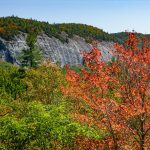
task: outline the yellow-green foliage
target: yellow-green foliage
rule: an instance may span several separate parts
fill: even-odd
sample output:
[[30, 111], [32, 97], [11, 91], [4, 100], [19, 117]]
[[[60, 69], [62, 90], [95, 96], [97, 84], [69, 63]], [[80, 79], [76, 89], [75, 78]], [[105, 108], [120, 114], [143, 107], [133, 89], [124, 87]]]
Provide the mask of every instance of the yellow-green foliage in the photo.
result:
[[21, 95], [25, 92], [26, 88], [26, 85], [24, 81], [23, 80], [24, 76], [25, 78], [25, 72], [24, 70], [20, 68], [15, 66], [8, 63], [0, 62], [0, 97], [11, 97], [13, 99], [18, 99], [16, 98], [23, 96]]
[[94, 138], [99, 139], [106, 135], [99, 132], [93, 128], [89, 128], [88, 126], [77, 123], [72, 119], [69, 110], [70, 103], [61, 94], [61, 90], [62, 85], [66, 84], [64, 74], [61, 69], [57, 66], [51, 63], [45, 62], [39, 67], [35, 69], [31, 68], [27, 70], [22, 69], [13, 65], [6, 63], [0, 63], [0, 150], [24, 150], [22, 149], [31, 150], [48, 150], [53, 149], [58, 150], [73, 149], [75, 141], [76, 136], [84, 136], [90, 138]]
[[26, 76], [24, 79], [26, 83], [28, 88], [27, 89], [27, 96], [28, 100], [35, 100], [40, 101], [45, 104], [52, 104], [53, 102], [60, 101], [58, 100], [62, 98], [60, 90], [62, 85], [65, 84], [65, 79], [64, 75], [59, 67], [55, 65], [48, 62], [44, 62], [39, 68], [35, 69], [31, 69], [26, 72], [27, 75]]

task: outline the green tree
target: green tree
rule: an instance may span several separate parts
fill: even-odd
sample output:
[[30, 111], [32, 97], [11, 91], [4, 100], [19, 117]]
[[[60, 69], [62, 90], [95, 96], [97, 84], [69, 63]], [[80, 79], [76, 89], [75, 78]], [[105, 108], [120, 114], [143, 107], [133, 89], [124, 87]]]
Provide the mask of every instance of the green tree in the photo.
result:
[[28, 49], [23, 49], [20, 57], [20, 61], [22, 66], [25, 67], [25, 66], [34, 67], [34, 68], [38, 66], [42, 58], [42, 54], [40, 50], [36, 45], [35, 42], [36, 44], [36, 35], [33, 33], [29, 34], [28, 34], [26, 41], [27, 45], [28, 45]]
[[7, 92], [7, 96], [9, 96], [13, 99], [17, 99], [18, 97], [22, 97], [22, 95], [26, 90], [27, 87], [24, 81], [23, 82], [23, 78], [27, 75], [26, 74], [25, 70], [12, 65], [8, 63], [2, 62], [0, 62], [0, 99], [2, 94], [3, 96], [5, 92], [6, 94]]

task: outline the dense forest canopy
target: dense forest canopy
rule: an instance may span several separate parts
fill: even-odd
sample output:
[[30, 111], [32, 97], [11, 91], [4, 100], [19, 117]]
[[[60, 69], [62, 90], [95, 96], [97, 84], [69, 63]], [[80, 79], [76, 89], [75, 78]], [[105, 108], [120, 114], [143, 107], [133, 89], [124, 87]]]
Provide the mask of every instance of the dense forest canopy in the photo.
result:
[[36, 20], [30, 19], [24, 19], [12, 16], [10, 17], [4, 17], [0, 18], [0, 36], [5, 39], [10, 39], [12, 38], [20, 32], [28, 33], [32, 31], [33, 31], [38, 34], [42, 32], [43, 32], [49, 36], [49, 37], [53, 36], [59, 38], [61, 38], [60, 33], [63, 31], [67, 33], [69, 37], [72, 37], [74, 35], [78, 35], [84, 38], [88, 41], [90, 42], [92, 40], [104, 40], [109, 41], [114, 39], [113, 36], [110, 35], [102, 30], [95, 27], [83, 24], [68, 23], [58, 24], [50, 24], [47, 22], [41, 22]]
[[[128, 38], [128, 33], [126, 32], [120, 32], [116, 33], [112, 33], [111, 35], [115, 37], [116, 41], [118, 41], [118, 43], [125, 43], [125, 42]], [[149, 38], [150, 36], [150, 34], [147, 34], [137, 33], [135, 34], [139, 37], [140, 41], [143, 37], [145, 37]], [[134, 30], [133, 32], [135, 32]]]
[[[66, 32], [70, 38], [74, 36], [72, 35], [77, 35], [82, 37], [85, 38], [86, 41], [90, 43], [92, 40], [107, 41], [112, 41], [122, 43], [124, 43], [128, 36], [129, 35], [125, 33], [127, 32], [123, 32], [108, 34], [110, 33], [105, 32], [101, 29], [89, 25], [83, 24], [71, 23], [53, 24], [49, 24], [48, 22], [33, 20], [35, 19], [25, 19], [13, 16], [9, 16], [11, 17], [1, 17], [0, 20], [0, 37], [1, 37], [7, 40], [11, 39], [20, 32], [26, 33], [33, 32], [37, 34], [39, 34], [43, 32], [49, 36], [50, 37], [54, 36], [55, 37], [61, 40], [62, 42], [67, 42], [66, 38], [65, 41], [64, 40], [60, 34], [63, 32]], [[150, 37], [150, 34], [145, 34], [137, 33], [137, 34], [139, 38], [146, 37]]]

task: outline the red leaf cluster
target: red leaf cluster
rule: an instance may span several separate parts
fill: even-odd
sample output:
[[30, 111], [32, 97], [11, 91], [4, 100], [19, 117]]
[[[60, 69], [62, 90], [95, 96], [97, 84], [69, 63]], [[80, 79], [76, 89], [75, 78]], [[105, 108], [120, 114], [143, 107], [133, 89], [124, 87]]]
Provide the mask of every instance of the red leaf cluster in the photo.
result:
[[[127, 41], [125, 46], [117, 44], [114, 45], [116, 51], [114, 52], [115, 60], [110, 63], [102, 62], [100, 50], [94, 48], [88, 53], [84, 53], [85, 66], [80, 68], [80, 73], [75, 72], [68, 67], [67, 68], [66, 78], [68, 82], [68, 87], [63, 90], [64, 95], [68, 96], [68, 97], [76, 102], [76, 110], [75, 116], [78, 116], [78, 120], [87, 122], [90, 125], [95, 126], [109, 134], [115, 150], [122, 149], [144, 150], [144, 148], [150, 148], [150, 81], [150, 40], [144, 37], [142, 41], [142, 45], [143, 46], [139, 45], [139, 41], [135, 34], [131, 33]], [[105, 148], [105, 142], [102, 142]]]

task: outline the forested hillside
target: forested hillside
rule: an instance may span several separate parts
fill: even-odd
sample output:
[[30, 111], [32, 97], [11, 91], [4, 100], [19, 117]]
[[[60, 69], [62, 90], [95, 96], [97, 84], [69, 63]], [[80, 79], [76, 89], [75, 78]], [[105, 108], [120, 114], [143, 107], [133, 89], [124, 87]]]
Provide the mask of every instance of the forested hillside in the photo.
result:
[[0, 37], [7, 39], [9, 39], [13, 38], [13, 36], [18, 34], [20, 30], [20, 32], [28, 33], [32, 31], [33, 31], [37, 34], [43, 32], [49, 36], [51, 37], [53, 36], [61, 39], [60, 33], [63, 31], [67, 33], [69, 37], [72, 37], [74, 35], [78, 35], [84, 38], [89, 42], [91, 42], [91, 40], [109, 41], [114, 40], [113, 36], [110, 35], [102, 30], [95, 27], [83, 24], [68, 23], [60, 24], [50, 24], [47, 22], [42, 22], [31, 19], [26, 19], [15, 17], [11, 16], [13, 17], [4, 17], [0, 18]]
[[[6, 62], [0, 59], [0, 150], [150, 150], [150, 45], [149, 35], [130, 33], [123, 33], [109, 34], [100, 29], [91, 26], [80, 24], [51, 24], [30, 19], [23, 19], [12, 16], [13, 17], [0, 18], [0, 42], [2, 56], [8, 56], [14, 61], [13, 54], [20, 54], [20, 65], [14, 65]], [[64, 63], [63, 67], [58, 63], [52, 63], [46, 59], [42, 59], [43, 54], [37, 45], [39, 42], [45, 49], [46, 56], [53, 56], [53, 60], [57, 60], [58, 54], [60, 59]], [[91, 48], [91, 50], [82, 51], [82, 64], [78, 63], [80, 59], [79, 54], [81, 54], [79, 48]], [[98, 40], [100, 48], [94, 47], [90, 43], [94, 40]], [[102, 56], [108, 56], [108, 54], [115, 57], [110, 57], [105, 62]], [[66, 33], [69, 38], [62, 38], [62, 31]], [[73, 66], [69, 65], [72, 61], [79, 65]], [[113, 43], [115, 51], [109, 51], [112, 47]], [[19, 37], [13, 40], [16, 34]], [[105, 41], [116, 41], [117, 43]], [[79, 35], [74, 37], [76, 39], [71, 38], [75, 35]], [[20, 47], [24, 49], [20, 52]]]
[[[110, 34], [115, 37], [116, 41], [117, 41], [122, 44], [125, 43], [126, 39], [127, 41], [128, 35], [130, 33], [124, 32], [120, 32], [116, 33]], [[136, 33], [136, 34], [139, 38], [141, 41], [143, 37], [150, 37], [150, 34], [148, 34]]]
[[[99, 28], [84, 24], [70, 23], [54, 24], [50, 24], [47, 22], [38, 21], [33, 19], [26, 19], [13, 16], [9, 16], [11, 17], [1, 17], [0, 20], [0, 37], [1, 37], [7, 40], [10, 39], [11, 39], [20, 32], [27, 33], [35, 31], [33, 32], [39, 35], [42, 31], [50, 37], [54, 36], [55, 37], [61, 40], [62, 40], [63, 42], [67, 42], [66, 40], [64, 41], [62, 37], [60, 35], [62, 31], [66, 32], [68, 34], [69, 38], [73, 37], [73, 35], [77, 35], [86, 39], [87, 42], [92, 42], [92, 40], [107, 41], [113, 41], [118, 42], [122, 44], [124, 43], [128, 36], [129, 35], [125, 32], [114, 33], [110, 34], [106, 32]], [[148, 34], [135, 33], [137, 34], [139, 38], [146, 37], [150, 37], [150, 35]]]

